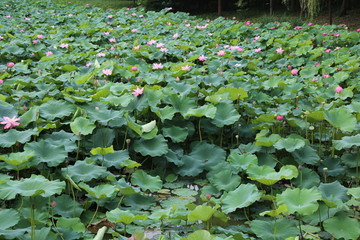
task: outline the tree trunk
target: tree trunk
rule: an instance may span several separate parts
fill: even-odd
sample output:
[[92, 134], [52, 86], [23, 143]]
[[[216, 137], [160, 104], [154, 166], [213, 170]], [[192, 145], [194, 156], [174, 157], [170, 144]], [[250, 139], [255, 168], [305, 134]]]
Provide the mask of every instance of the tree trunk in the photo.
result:
[[332, 0], [329, 0], [328, 3], [329, 4], [328, 8], [329, 12], [328, 10], [329, 16], [329, 23], [331, 26], [333, 21], [332, 16]]
[[222, 16], [222, 0], [218, 0], [218, 16]]
[[274, 15], [273, 14], [273, 0], [270, 0], [270, 16]]
[[342, 3], [340, 10], [340, 17], [346, 15], [347, 15], [347, 11], [349, 3], [349, 1], [347, 0], [343, 0]]

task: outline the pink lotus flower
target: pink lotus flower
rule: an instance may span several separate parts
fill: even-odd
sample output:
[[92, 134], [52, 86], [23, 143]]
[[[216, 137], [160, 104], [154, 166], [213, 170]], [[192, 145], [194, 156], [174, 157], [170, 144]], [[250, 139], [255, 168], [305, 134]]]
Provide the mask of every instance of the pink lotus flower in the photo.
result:
[[109, 32], [104, 32], [104, 35], [109, 35], [111, 33]]
[[164, 47], [166, 45], [163, 43], [157, 43], [156, 46], [158, 48]]
[[138, 32], [138, 29], [132, 29], [131, 32], [134, 33]]
[[4, 83], [3, 79], [0, 79], [0, 84], [3, 84]]
[[102, 72], [104, 75], [111, 75], [112, 73], [112, 69], [103, 69]]
[[282, 54], [284, 51], [281, 47], [277, 49], [276, 48], [276, 52], [279, 54]]
[[360, 32], [360, 28], [355, 31]]
[[100, 57], [105, 57], [106, 54], [104, 53], [97, 53], [97, 56]]
[[292, 75], [298, 75], [298, 72], [300, 72], [296, 69], [292, 69], [291, 72]]
[[1, 36], [0, 35], [0, 40], [3, 40], [5, 38]]
[[206, 61], [207, 59], [208, 58], [203, 55], [202, 55], [198, 57], [198, 60], [201, 61]]
[[154, 62], [152, 69], [162, 69], [163, 67], [163, 66], [160, 62], [159, 64], [155, 63]]
[[280, 115], [276, 116], [276, 118], [279, 122], [280, 121], [284, 119], [284, 116], [283, 115]]
[[43, 39], [45, 37], [42, 35], [37, 35], [38, 40], [39, 39]]
[[168, 49], [166, 48], [160, 48], [161, 53], [162, 52], [166, 52], [164, 53], [168, 52]]
[[254, 49], [255, 52], [260, 53], [262, 52], [261, 48], [258, 48]]
[[111, 19], [112, 17], [113, 19], [113, 15], [108, 15], [107, 18]]
[[12, 117], [14, 118], [10, 118], [5, 116], [3, 118], [4, 121], [0, 122], [0, 124], [5, 125], [4, 128], [5, 129], [9, 129], [16, 126], [20, 125], [19, 121], [18, 123], [17, 121], [21, 120], [15, 116]]
[[136, 46], [135, 47], [134, 45], [133, 50], [139, 50], [140, 48], [140, 46], [138, 45]]
[[174, 39], [176, 39], [180, 37], [181, 36], [177, 33], [176, 33], [171, 37]]
[[227, 53], [223, 50], [221, 50], [218, 52], [217, 53], [218, 56], [222, 56], [226, 54]]
[[88, 63], [86, 63], [86, 67], [89, 67], [93, 64], [90, 62]]
[[61, 48], [65, 48], [68, 49], [69, 45], [70, 44], [62, 43], [60, 45]]
[[181, 67], [181, 70], [186, 71], [190, 71], [191, 69], [192, 68], [188, 65]]
[[335, 90], [337, 94], [338, 93], [340, 93], [344, 90], [343, 89], [341, 86], [337, 86]]
[[14, 67], [15, 63], [11, 62], [10, 62], [6, 64], [8, 65], [7, 66], [10, 68]]
[[110, 38], [109, 41], [111, 43], [115, 43], [116, 41], [116, 39], [114, 38]]
[[33, 44], [37, 44], [39, 42], [37, 40], [33, 40], [32, 42]]
[[315, 66], [319, 66], [321, 64], [319, 62], [315, 62], [314, 64]]
[[156, 40], [151, 39], [151, 40], [146, 43], [148, 45], [152, 45], [156, 43]]
[[331, 76], [328, 74], [323, 74], [322, 77], [325, 78], [329, 78]]
[[133, 71], [137, 71], [138, 69], [138, 67], [134, 66], [130, 69]]
[[53, 55], [53, 52], [52, 51], [48, 51], [45, 53], [46, 55], [47, 56]]
[[329, 49], [326, 49], [325, 52], [327, 53], [329, 53], [333, 50]]
[[141, 88], [137, 87], [137, 88], [133, 90], [132, 94], [136, 97], [143, 94], [143, 92], [144, 88]]

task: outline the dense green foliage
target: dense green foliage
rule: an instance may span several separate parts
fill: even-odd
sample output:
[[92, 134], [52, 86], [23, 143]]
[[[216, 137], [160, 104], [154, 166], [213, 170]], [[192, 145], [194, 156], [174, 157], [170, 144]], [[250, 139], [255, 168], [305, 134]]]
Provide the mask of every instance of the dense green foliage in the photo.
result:
[[108, 239], [145, 239], [145, 235], [152, 239], [228, 239], [357, 239], [360, 234], [359, 220], [360, 109], [359, 32], [346, 30], [346, 26], [322, 26], [310, 24], [292, 27], [287, 23], [272, 22], [265, 24], [219, 19], [212, 21], [191, 17], [184, 13], [171, 13], [168, 8], [158, 12], [144, 12], [138, 9], [126, 9], [106, 11], [96, 8], [72, 5], [62, 6], [46, 1], [26, 1], [14, 0], [1, 4], [0, 47], [0, 113], [2, 128], [0, 132], [0, 237], [7, 239], [102, 239], [105, 233]]

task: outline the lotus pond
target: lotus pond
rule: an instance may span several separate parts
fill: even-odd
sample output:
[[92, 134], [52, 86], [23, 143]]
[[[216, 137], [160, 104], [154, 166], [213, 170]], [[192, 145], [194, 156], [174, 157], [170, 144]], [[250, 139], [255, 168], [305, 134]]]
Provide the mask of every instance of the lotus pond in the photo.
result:
[[146, 12], [140, 9], [103, 10], [86, 5], [60, 5], [44, 0], [2, 1], [0, 8], [0, 124], [0, 238], [41, 240], [104, 239], [214, 240], [267, 239], [358, 239], [360, 235], [359, 211], [360, 203], [359, 171], [360, 159], [360, 88], [359, 81], [360, 31], [348, 31], [345, 25], [314, 25], [292, 26], [288, 23], [273, 22], [264, 25], [221, 18], [210, 21], [165, 9], [159, 12]]

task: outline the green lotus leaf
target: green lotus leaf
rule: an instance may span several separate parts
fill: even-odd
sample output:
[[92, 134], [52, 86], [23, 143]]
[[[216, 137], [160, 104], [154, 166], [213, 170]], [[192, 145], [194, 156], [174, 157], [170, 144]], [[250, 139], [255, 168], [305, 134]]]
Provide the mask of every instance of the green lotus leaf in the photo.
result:
[[351, 218], [344, 214], [340, 214], [340, 215], [327, 219], [323, 222], [324, 229], [328, 232], [332, 234], [333, 236], [334, 237], [338, 239], [342, 238], [346, 240], [354, 239], [358, 239], [360, 236], [360, 224], [358, 220], [354, 218]]
[[74, 217], [80, 217], [80, 216], [84, 210], [78, 202], [73, 200], [69, 195], [62, 195], [55, 198], [54, 199], [55, 203], [56, 201], [56, 206], [57, 207], [53, 208], [54, 214], [60, 215], [60, 216], [69, 218]]
[[151, 208], [156, 204], [156, 200], [155, 197], [146, 196], [139, 194], [133, 194], [131, 195], [125, 196], [123, 200], [124, 204], [130, 208], [128, 209], [138, 210], [142, 210], [140, 209], [147, 210]]
[[299, 233], [299, 231], [296, 226], [296, 222], [293, 220], [288, 219], [284, 218], [280, 218], [282, 219], [270, 220], [271, 219], [265, 220], [253, 220], [250, 224], [252, 230], [256, 235], [259, 239], [268, 240], [281, 240], [286, 239], [292, 237], [296, 237]]
[[241, 182], [241, 177], [238, 175], [233, 174], [232, 171], [228, 170], [221, 170], [211, 175], [210, 179], [209, 177], [211, 183], [219, 190], [231, 191], [238, 187]]
[[40, 105], [40, 116], [48, 120], [55, 120], [53, 119], [58, 118], [62, 119], [62, 118], [70, 115], [75, 112], [76, 109], [75, 106], [65, 101], [53, 100], [47, 102]]
[[20, 221], [20, 217], [18, 212], [16, 210], [12, 209], [0, 209], [0, 230], [4, 230], [9, 228], [15, 225]]
[[241, 154], [234, 152], [228, 156], [227, 160], [230, 164], [232, 166], [236, 169], [240, 170], [244, 170], [247, 169], [248, 166], [253, 165], [257, 165], [258, 163], [258, 159], [256, 155], [254, 154], [247, 153]]
[[194, 100], [195, 99], [190, 98], [185, 95], [181, 95], [173, 94], [174, 95], [170, 95], [168, 100], [169, 100], [175, 111], [181, 113], [182, 115], [186, 114], [189, 110], [189, 109], [197, 107], [196, 106]]
[[6, 183], [7, 181], [11, 179], [11, 176], [10, 176], [3, 174], [0, 173], [0, 184]]
[[341, 158], [341, 162], [347, 166], [347, 167], [352, 168], [356, 168], [358, 165], [360, 161], [360, 152], [356, 152], [358, 153], [347, 153], [342, 155]]
[[32, 151], [26, 150], [22, 152], [11, 153], [8, 155], [0, 155], [0, 160], [2, 160], [8, 163], [9, 164], [16, 166], [18, 166], [26, 162], [28, 162], [29, 159], [35, 156], [35, 153]]
[[154, 120], [150, 122], [141, 126], [142, 133], [147, 133], [152, 131], [156, 126], [156, 120]]
[[133, 214], [128, 210], [125, 211], [118, 208], [115, 209], [110, 211], [106, 213], [106, 215], [109, 221], [117, 223], [121, 223], [120, 222], [126, 225], [130, 224], [135, 221], [138, 220], [146, 220], [148, 216], [144, 215], [135, 215]]
[[280, 194], [276, 194], [276, 201], [278, 205], [285, 204], [288, 209], [287, 213], [292, 214], [296, 212], [302, 215], [309, 215], [313, 213], [318, 209], [319, 205], [317, 201], [322, 199], [321, 192], [315, 189], [299, 189], [301, 188], [290, 189], [288, 188]]
[[320, 158], [315, 149], [308, 145], [305, 145], [305, 146], [299, 149], [297, 149], [291, 153], [298, 164], [307, 164], [316, 165], [320, 160]]
[[24, 143], [29, 141], [33, 135], [38, 136], [39, 133], [33, 130], [34, 129], [29, 129], [25, 131], [18, 131], [14, 129], [11, 129], [5, 133], [0, 133], [0, 147], [10, 147], [16, 143], [18, 142], [20, 143]]
[[98, 155], [96, 154], [105, 155], [110, 153], [114, 153], [115, 152], [112, 145], [110, 147], [104, 148], [98, 147], [91, 150], [90, 153], [93, 155]]
[[105, 198], [109, 198], [113, 196], [118, 190], [119, 189], [115, 186], [110, 184], [104, 184], [98, 185], [94, 187], [90, 187], [90, 186], [82, 182], [78, 184], [79, 187], [83, 189], [92, 197], [98, 200], [101, 199]]
[[185, 118], [192, 117], [190, 116], [198, 117], [202, 117], [204, 116], [208, 118], [212, 119], [215, 117], [217, 109], [215, 106], [211, 105], [204, 105], [198, 108], [193, 108], [189, 109], [187, 113], [185, 114], [184, 115]]
[[134, 185], [138, 185], [143, 190], [150, 190], [151, 192], [155, 192], [161, 189], [162, 187], [162, 182], [159, 176], [154, 177], [146, 173], [145, 171], [141, 170], [137, 170], [132, 174], [131, 179], [131, 183]]
[[81, 222], [80, 218], [66, 218], [62, 217], [57, 219], [57, 227], [59, 227], [67, 229], [71, 228], [73, 231], [78, 232], [85, 232], [85, 225]]
[[338, 150], [346, 149], [350, 148], [354, 146], [360, 146], [360, 134], [356, 134], [358, 135], [349, 136], [345, 136], [340, 140], [333, 140], [333, 146]]
[[274, 144], [274, 147], [277, 149], [284, 149], [289, 152], [292, 152], [296, 150], [304, 147], [306, 142], [305, 141], [302, 137], [296, 134], [291, 134], [286, 138], [282, 138]]
[[120, 164], [122, 167], [129, 168], [129, 169], [136, 168], [141, 166], [141, 164], [135, 161], [128, 159], [126, 160], [125, 160]]
[[95, 157], [105, 166], [109, 168], [110, 167], [114, 167], [117, 169], [123, 168], [122, 167], [123, 162], [130, 159], [129, 152], [126, 150], [120, 150], [118, 151], [114, 151], [114, 153], [109, 153], [105, 155], [98, 155], [93, 157]]
[[228, 99], [232, 101], [239, 100], [243, 100], [248, 97], [248, 95], [247, 91], [242, 88], [236, 88], [231, 86], [229, 87], [222, 87], [214, 94], [221, 94], [219, 95], [226, 93], [228, 94]]
[[308, 168], [302, 167], [303, 168], [299, 169], [299, 174], [297, 178], [292, 180], [292, 183], [296, 186], [300, 188], [307, 188], [309, 189], [313, 187], [317, 187], [320, 183], [320, 178], [318, 174], [314, 171]]
[[232, 191], [228, 193], [223, 195], [222, 200], [222, 206], [223, 212], [227, 214], [234, 211], [239, 208], [243, 208], [249, 206], [260, 199], [262, 194], [261, 193], [254, 184], [241, 184], [239, 187]]
[[350, 199], [347, 194], [347, 192], [348, 188], [347, 188], [342, 185], [337, 181], [335, 181], [331, 183], [321, 183], [318, 188], [322, 193], [323, 200], [330, 208], [329, 204], [330, 204], [335, 207], [344, 205], [342, 204]]
[[297, 177], [298, 173], [298, 171], [296, 167], [292, 165], [286, 165], [281, 168], [279, 172], [276, 172], [275, 169], [269, 166], [265, 165], [260, 166], [254, 165], [250, 165], [246, 170], [249, 179], [258, 181], [259, 182], [266, 185], [272, 185], [282, 179], [291, 179]]
[[360, 198], [360, 187], [355, 187], [348, 189], [347, 193], [355, 198]]
[[68, 155], [63, 145], [54, 145], [45, 140], [39, 140], [41, 141], [27, 143], [24, 148], [24, 149], [28, 151], [32, 151], [36, 154], [35, 155], [34, 161], [37, 163], [44, 162], [50, 167], [54, 167], [64, 162]]
[[168, 148], [167, 141], [162, 135], [157, 135], [157, 136], [151, 139], [143, 139], [135, 140], [134, 145], [134, 150], [144, 156], [148, 155], [153, 157], [158, 156], [164, 155], [168, 152]]
[[197, 220], [203, 221], [207, 221], [212, 217], [216, 210], [213, 208], [209, 206], [196, 206], [196, 208], [189, 213], [188, 216], [188, 221], [199, 221]]
[[98, 166], [93, 163], [88, 163], [85, 161], [76, 161], [74, 165], [71, 165], [66, 168], [62, 168], [62, 172], [65, 177], [67, 174], [76, 182], [85, 181], [83, 182], [88, 182], [93, 179], [104, 178], [108, 175], [106, 167], [104, 167]]
[[171, 193], [181, 197], [190, 198], [195, 196], [198, 195], [198, 191], [192, 190], [194, 189], [184, 188], [178, 188], [173, 190], [172, 189]]
[[256, 146], [261, 146], [270, 147], [272, 146], [281, 139], [282, 139], [280, 135], [276, 134], [272, 134], [268, 137], [260, 137], [257, 139], [256, 140]]
[[60, 145], [64, 146], [66, 152], [71, 152], [77, 149], [77, 145], [76, 143], [77, 137], [76, 135], [72, 133], [66, 132], [63, 130], [57, 132], [53, 132], [50, 134], [45, 134], [42, 139], [47, 141], [48, 142], [53, 145]]
[[211, 235], [208, 231], [204, 230], [198, 230], [194, 232], [187, 236], [184, 240], [200, 240], [198, 239], [207, 240], [215, 240], [215, 237]]
[[263, 216], [268, 215], [272, 217], [277, 217], [281, 215], [279, 214], [281, 214], [288, 211], [287, 206], [285, 205], [281, 205], [276, 209], [268, 211], [265, 211], [259, 214], [261, 216]]
[[167, 218], [169, 217], [167, 216], [170, 216], [172, 209], [168, 208], [169, 209], [157, 209], [153, 210], [151, 214], [148, 218], [154, 220], [163, 220]]
[[319, 122], [324, 120], [325, 119], [325, 115], [323, 111], [313, 111], [306, 115], [309, 122]]
[[176, 126], [173, 126], [169, 127], [165, 127], [162, 129], [164, 137], [170, 137], [173, 142], [175, 143], [184, 142], [188, 135], [188, 130], [189, 129]]
[[186, 155], [181, 158], [181, 167], [178, 171], [178, 175], [179, 174], [182, 176], [196, 176], [202, 172], [204, 171], [205, 164], [202, 160], [202, 159], [195, 158], [191, 156], [187, 155]]
[[345, 108], [337, 108], [329, 111], [325, 111], [325, 118], [332, 126], [341, 130], [341, 131], [348, 132], [352, 132], [355, 128], [357, 122], [355, 116], [353, 116], [349, 110]]
[[7, 200], [14, 199], [18, 193], [20, 196], [36, 196], [49, 197], [56, 194], [60, 194], [65, 187], [65, 183], [58, 180], [50, 181], [44, 177], [40, 175], [31, 175], [31, 178], [24, 178], [18, 181], [9, 181], [5, 183], [0, 185], [0, 199]]
[[87, 135], [92, 133], [95, 128], [95, 124], [91, 121], [90, 120], [83, 117], [77, 117], [71, 124], [70, 122], [70, 127], [73, 133], [74, 133], [77, 135]]
[[90, 140], [94, 148], [100, 147], [101, 148], [106, 148], [111, 146], [112, 145], [115, 138], [115, 133], [114, 129], [108, 128], [97, 128], [95, 133], [92, 135]]
[[222, 102], [216, 105], [217, 110], [214, 118], [211, 122], [217, 126], [218, 127], [222, 127], [226, 125], [230, 125], [234, 123], [239, 120], [240, 116], [240, 115], [235, 108], [233, 104]]
[[170, 106], [166, 106], [163, 108], [154, 108], [152, 109], [153, 113], [155, 113], [162, 121], [166, 120], [170, 120], [173, 119], [174, 115], [176, 112], [174, 108]]
[[28, 111], [21, 115], [20, 121], [21, 125], [21, 126], [25, 127], [28, 126], [29, 123], [34, 122], [37, 120], [40, 112], [40, 107], [38, 106], [32, 106]]

